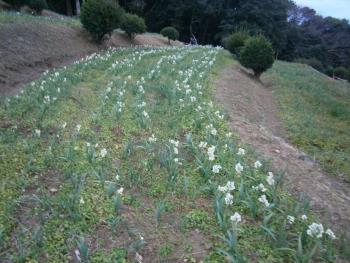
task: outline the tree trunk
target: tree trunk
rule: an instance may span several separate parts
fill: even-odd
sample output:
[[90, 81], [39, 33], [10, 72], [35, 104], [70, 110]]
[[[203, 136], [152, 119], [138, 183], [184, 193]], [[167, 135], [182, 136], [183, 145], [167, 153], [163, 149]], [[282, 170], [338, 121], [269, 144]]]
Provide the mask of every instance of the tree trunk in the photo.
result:
[[71, 0], [66, 0], [66, 6], [67, 14], [68, 16], [72, 16], [73, 14]]
[[81, 11], [80, 5], [80, 1], [78, 0], [76, 0], [76, 13], [78, 17], [80, 14], [80, 9]]

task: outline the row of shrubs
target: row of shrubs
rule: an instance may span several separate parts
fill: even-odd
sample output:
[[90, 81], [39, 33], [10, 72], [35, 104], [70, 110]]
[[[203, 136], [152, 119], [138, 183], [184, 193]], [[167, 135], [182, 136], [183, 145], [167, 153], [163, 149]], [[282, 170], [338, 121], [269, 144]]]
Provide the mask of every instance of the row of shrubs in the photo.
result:
[[[126, 13], [124, 9], [118, 5], [117, 1], [113, 0], [86, 0], [82, 6], [80, 18], [83, 26], [94, 36], [96, 40], [101, 40], [105, 34], [111, 34], [115, 28], [120, 28], [132, 39], [138, 34], [145, 33], [147, 28], [144, 19], [134, 14]], [[161, 32], [162, 36], [168, 37], [170, 44], [170, 40], [175, 40], [179, 38], [179, 33], [174, 27], [166, 27]]]
[[233, 33], [223, 40], [223, 44], [225, 48], [229, 50], [239, 61], [244, 67], [248, 68], [253, 70], [256, 77], [259, 78], [261, 74], [272, 66], [274, 62], [274, 51], [271, 42], [266, 38], [262, 35], [250, 36], [248, 32], [244, 30], [238, 30]]
[[[224, 39], [223, 42], [224, 47], [230, 51], [240, 62], [244, 66], [253, 70], [256, 76], [260, 76], [260, 74], [272, 66], [274, 59], [274, 54], [271, 43], [267, 39], [262, 36], [251, 37], [248, 31], [243, 29], [239, 29]], [[332, 67], [326, 68], [323, 66], [322, 62], [314, 58], [300, 58], [293, 61], [295, 62], [309, 65], [317, 70], [326, 74], [332, 77], [336, 77], [350, 81], [350, 70], [343, 67], [339, 67], [333, 68]]]
[[[117, 0], [84, 0], [82, 7], [80, 17], [81, 22], [85, 29], [89, 31], [96, 40], [100, 41], [105, 34], [110, 34], [114, 29], [119, 28], [125, 31], [129, 38], [134, 38], [136, 34], [145, 33], [147, 28], [144, 19], [134, 14], [126, 13], [124, 9], [118, 5]], [[48, 5], [46, 0], [4, 0], [16, 9], [24, 6], [28, 6], [39, 14], [40, 14], [43, 9], [47, 9]], [[166, 27], [162, 29], [161, 34], [170, 40], [177, 40], [179, 37], [179, 32], [173, 27]]]

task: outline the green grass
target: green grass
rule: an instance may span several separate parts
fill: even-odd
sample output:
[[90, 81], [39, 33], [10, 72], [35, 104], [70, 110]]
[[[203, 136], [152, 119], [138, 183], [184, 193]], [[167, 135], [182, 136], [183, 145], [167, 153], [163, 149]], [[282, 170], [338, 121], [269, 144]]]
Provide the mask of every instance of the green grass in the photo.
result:
[[67, 17], [64, 17], [64, 19], [56, 18], [53, 17], [37, 16], [25, 14], [14, 12], [10, 12], [0, 11], [0, 25], [2, 24], [23, 23], [48, 23], [56, 25], [61, 25], [75, 27], [81, 27], [81, 23], [80, 23], [79, 19]]
[[273, 67], [265, 76], [272, 82], [280, 111], [281, 117], [287, 129], [289, 139], [313, 158], [329, 173], [336, 176], [341, 175], [350, 182], [350, 83], [331, 80], [324, 75], [314, 70], [308, 66], [299, 64], [282, 62], [277, 61]]
[[[72, 262], [78, 252], [82, 262], [134, 262], [137, 255], [143, 256], [145, 262], [193, 261], [200, 258], [205, 262], [227, 262], [228, 258], [235, 262], [292, 262], [299, 257], [307, 258], [315, 246], [317, 252], [311, 257], [318, 262], [334, 261], [337, 253], [331, 240], [325, 234], [320, 240], [306, 235], [307, 226], [315, 220], [305, 204], [298, 203], [280, 189], [280, 175], [275, 175], [276, 185], [267, 184], [268, 167], [262, 160], [263, 166], [255, 169], [256, 154], [250, 150], [244, 155], [238, 155], [238, 142], [234, 136], [230, 136], [227, 118], [211, 100], [213, 96], [213, 81], [226, 66], [234, 62], [226, 51], [209, 47], [179, 47], [175, 48], [148, 48], [109, 50], [61, 70], [48, 73], [26, 87], [22, 93], [2, 101], [0, 108], [0, 178], [1, 182], [0, 201], [0, 262]], [[228, 194], [218, 191], [218, 185], [224, 186], [228, 181], [234, 181], [236, 189], [231, 189], [232, 205], [225, 204]], [[236, 212], [242, 215], [242, 222], [232, 223], [229, 217]], [[214, 160], [209, 160], [208, 150], [211, 145], [216, 146]], [[258, 200], [264, 194], [271, 205], [267, 207]], [[238, 162], [245, 168], [240, 174], [234, 170]], [[293, 224], [286, 223], [288, 214], [296, 217]], [[265, 193], [252, 188], [264, 183]], [[211, 169], [218, 163], [222, 168], [217, 174]], [[301, 214], [308, 214], [308, 221], [301, 220]], [[301, 237], [302, 252], [298, 247], [298, 237]], [[200, 149], [199, 144], [207, 141], [207, 146]], [[103, 148], [108, 152], [103, 157]]]

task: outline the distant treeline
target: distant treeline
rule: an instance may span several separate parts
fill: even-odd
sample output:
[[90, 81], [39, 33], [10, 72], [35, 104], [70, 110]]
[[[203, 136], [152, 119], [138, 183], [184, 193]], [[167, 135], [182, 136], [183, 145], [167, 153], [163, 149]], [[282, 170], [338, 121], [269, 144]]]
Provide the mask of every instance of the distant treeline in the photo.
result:
[[261, 33], [270, 39], [276, 52], [276, 56], [280, 59], [290, 61], [297, 60], [311, 65], [321, 71], [326, 72], [331, 75], [334, 68], [343, 67], [350, 69], [350, 28], [349, 21], [328, 17], [323, 17], [316, 14], [315, 10], [305, 7], [299, 7], [291, 0], [132, 0], [120, 0], [119, 3], [127, 10], [145, 17], [149, 30], [157, 32], [166, 25], [174, 25], [180, 32], [181, 40], [189, 41], [191, 30], [201, 44], [220, 44], [223, 38], [238, 28], [244, 28], [254, 35]]
[[[127, 11], [144, 17], [149, 31], [158, 32], [166, 26], [174, 26], [180, 33], [180, 41], [189, 42], [192, 32], [200, 44], [221, 44], [223, 38], [241, 27], [247, 30], [253, 35], [262, 34], [269, 38], [273, 45], [277, 58], [289, 61], [297, 61], [309, 64], [315, 68], [330, 75], [334, 73], [341, 77], [350, 78], [350, 26], [348, 20], [329, 17], [323, 17], [316, 14], [315, 10], [305, 7], [301, 8], [291, 0], [119, 0], [119, 4]], [[76, 14], [76, 0], [46, 0], [50, 10], [69, 15]], [[80, 0], [81, 5], [88, 0]], [[5, 0], [11, 2], [20, 0]]]

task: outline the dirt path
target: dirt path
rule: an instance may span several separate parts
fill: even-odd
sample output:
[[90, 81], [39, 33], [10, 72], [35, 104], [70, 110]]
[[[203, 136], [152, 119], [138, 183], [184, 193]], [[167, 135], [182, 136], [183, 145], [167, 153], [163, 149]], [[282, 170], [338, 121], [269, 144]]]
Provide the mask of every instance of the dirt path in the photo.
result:
[[238, 132], [243, 142], [253, 147], [256, 151], [267, 159], [270, 160], [274, 170], [285, 172], [285, 186], [288, 191], [299, 198], [305, 198], [306, 195], [310, 200], [311, 206], [323, 221], [330, 224], [339, 233], [343, 233], [347, 231], [346, 235], [350, 239], [350, 189], [349, 185], [338, 179], [327, 175], [322, 172], [318, 165], [314, 163], [302, 152], [295, 147], [291, 145], [281, 137], [283, 133], [283, 127], [277, 116], [277, 109], [273, 99], [273, 94], [271, 88], [267, 88], [249, 78], [237, 65], [232, 65], [223, 71], [215, 83], [216, 87], [216, 98], [225, 108], [230, 117], [231, 127], [234, 131]]

